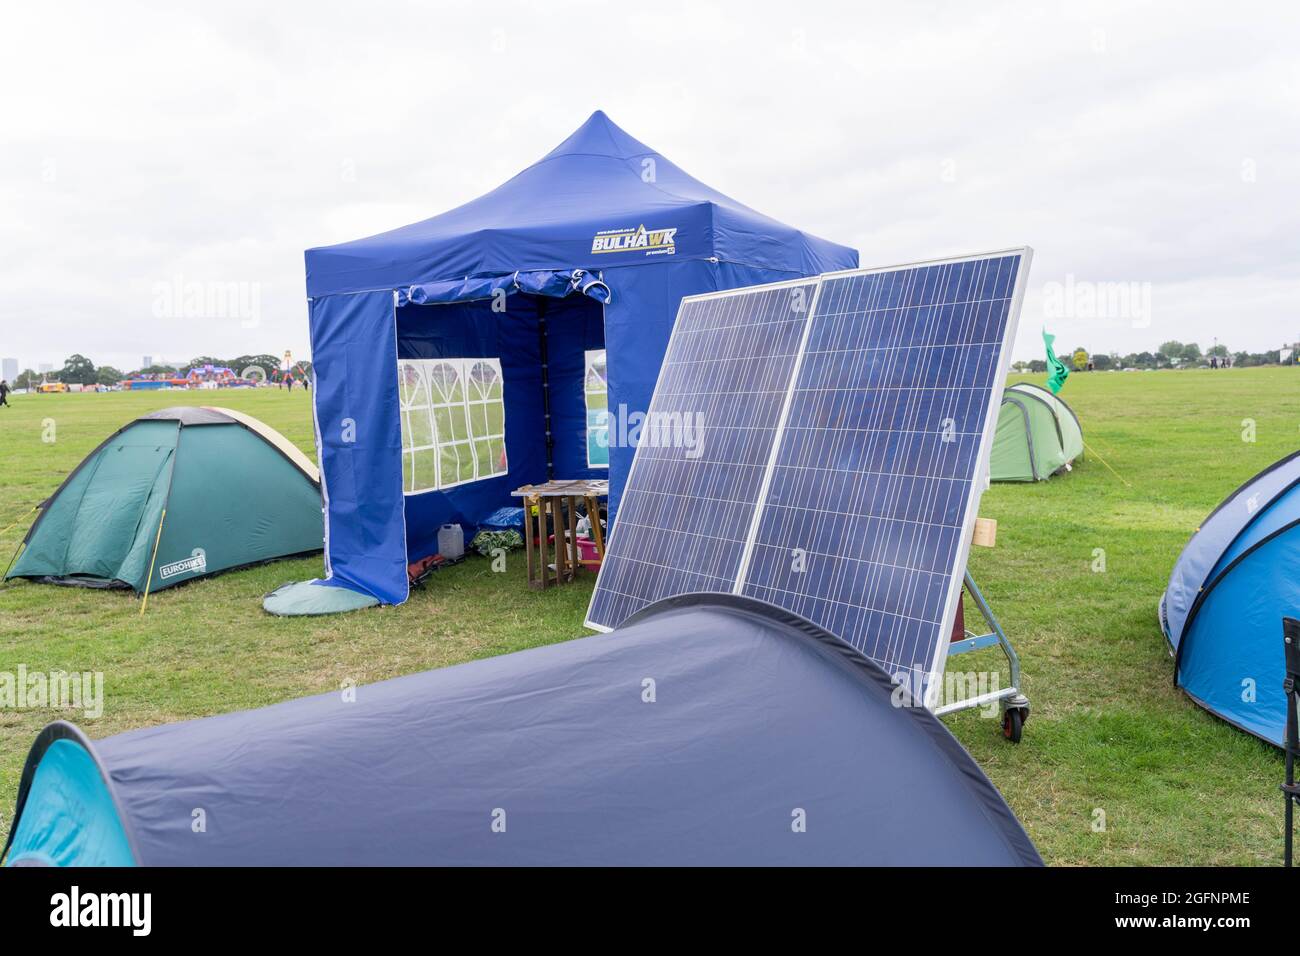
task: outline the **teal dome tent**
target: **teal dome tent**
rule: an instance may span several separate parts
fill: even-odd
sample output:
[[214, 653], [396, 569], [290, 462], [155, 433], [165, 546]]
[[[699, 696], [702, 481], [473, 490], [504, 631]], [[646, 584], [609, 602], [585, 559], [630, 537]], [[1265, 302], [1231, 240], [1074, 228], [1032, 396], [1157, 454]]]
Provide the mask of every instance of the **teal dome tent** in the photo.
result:
[[124, 426], [91, 452], [46, 502], [25, 538], [20, 554], [6, 577], [69, 585], [128, 588], [141, 595], [215, 572], [323, 549], [323, 522], [319, 481], [313, 464], [278, 432], [242, 413], [214, 407], [177, 407], [151, 413]]

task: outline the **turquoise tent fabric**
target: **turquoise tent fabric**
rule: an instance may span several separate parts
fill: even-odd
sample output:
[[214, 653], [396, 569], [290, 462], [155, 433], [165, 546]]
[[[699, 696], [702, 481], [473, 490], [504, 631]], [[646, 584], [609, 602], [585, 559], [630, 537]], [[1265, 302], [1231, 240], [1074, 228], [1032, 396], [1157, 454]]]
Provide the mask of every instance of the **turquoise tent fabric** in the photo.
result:
[[35, 760], [29, 759], [29, 767], [34, 768], [6, 854], [6, 865], [87, 866], [133, 866], [136, 862], [127, 832], [104, 775], [85, 742], [71, 725], [60, 725], [71, 731], [67, 736], [44, 734], [34, 750]]

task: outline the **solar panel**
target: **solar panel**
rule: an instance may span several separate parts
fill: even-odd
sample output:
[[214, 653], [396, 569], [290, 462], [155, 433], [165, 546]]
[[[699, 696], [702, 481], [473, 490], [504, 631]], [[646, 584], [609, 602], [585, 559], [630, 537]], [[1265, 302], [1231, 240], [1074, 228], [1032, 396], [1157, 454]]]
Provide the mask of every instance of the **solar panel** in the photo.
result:
[[789, 412], [750, 553], [739, 577], [743, 593], [787, 608], [828, 629], [919, 691], [939, 667], [962, 577], [978, 489], [974, 488], [995, 385], [998, 392], [1005, 372], [1001, 360], [1021, 256], [1007, 256], [825, 278], [794, 387]]
[[588, 615], [588, 623], [605, 630], [616, 626], [636, 611], [659, 598], [697, 591], [732, 591], [738, 573], [805, 327], [816, 279], [683, 300], [646, 418]]
[[[847, 641], [917, 690], [928, 688], [941, 671], [962, 577], [1030, 252], [1021, 250], [819, 277], [799, 326], [793, 357], [757, 363], [771, 372], [763, 384], [782, 390], [780, 411], [762, 406], [763, 440], [747, 447], [745, 479], [719, 478], [729, 492], [714, 500], [697, 496], [677, 471], [641, 464], [644, 450], [639, 448], [623, 499], [653, 495], [674, 505], [654, 514], [640, 512], [626, 535], [620, 510], [588, 617], [589, 625], [611, 629], [640, 607], [662, 597], [697, 590], [730, 590], [769, 601], [808, 618]], [[729, 326], [757, 321], [753, 307], [768, 286], [734, 293], [683, 300], [681, 318], [729, 307]], [[710, 365], [752, 356], [756, 336], [693, 339], [695, 361]], [[703, 461], [737, 462], [737, 435], [727, 430], [704, 432]], [[679, 412], [715, 399], [706, 375], [685, 394], [670, 384]], [[696, 566], [688, 535], [713, 537], [707, 569]], [[665, 364], [651, 409], [675, 374]], [[627, 576], [626, 566], [651, 554], [640, 576]], [[766, 468], [754, 467], [767, 448]]]

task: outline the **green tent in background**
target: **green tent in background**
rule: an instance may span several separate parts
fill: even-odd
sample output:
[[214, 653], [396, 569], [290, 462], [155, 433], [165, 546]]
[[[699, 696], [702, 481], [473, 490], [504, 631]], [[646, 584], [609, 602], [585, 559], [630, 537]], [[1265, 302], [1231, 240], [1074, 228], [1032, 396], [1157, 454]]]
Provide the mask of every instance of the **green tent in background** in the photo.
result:
[[176, 407], [148, 414], [114, 433], [85, 459], [46, 503], [24, 540], [23, 550], [7, 576], [96, 587], [131, 587], [137, 594], [155, 591], [214, 572], [323, 549], [323, 520], [319, 479], [315, 466], [279, 433], [255, 419], [230, 410], [210, 407]]
[[991, 457], [991, 480], [996, 481], [1029, 481], [1044, 480], [1063, 470], [1068, 470], [1072, 462], [1083, 457], [1084, 447], [1081, 429], [1077, 416], [1061, 398], [1040, 386], [1029, 383], [1016, 383], [1004, 391]]

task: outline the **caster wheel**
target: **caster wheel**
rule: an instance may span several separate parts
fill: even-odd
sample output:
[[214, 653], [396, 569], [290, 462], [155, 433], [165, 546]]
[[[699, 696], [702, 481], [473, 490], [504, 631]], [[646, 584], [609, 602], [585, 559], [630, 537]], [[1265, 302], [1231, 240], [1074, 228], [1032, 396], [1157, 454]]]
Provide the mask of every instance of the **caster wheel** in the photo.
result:
[[1006, 710], [1003, 716], [1003, 724], [1002, 729], [1004, 737], [1011, 742], [1017, 744], [1021, 741], [1023, 735], [1024, 719], [1024, 711], [1018, 707]]

